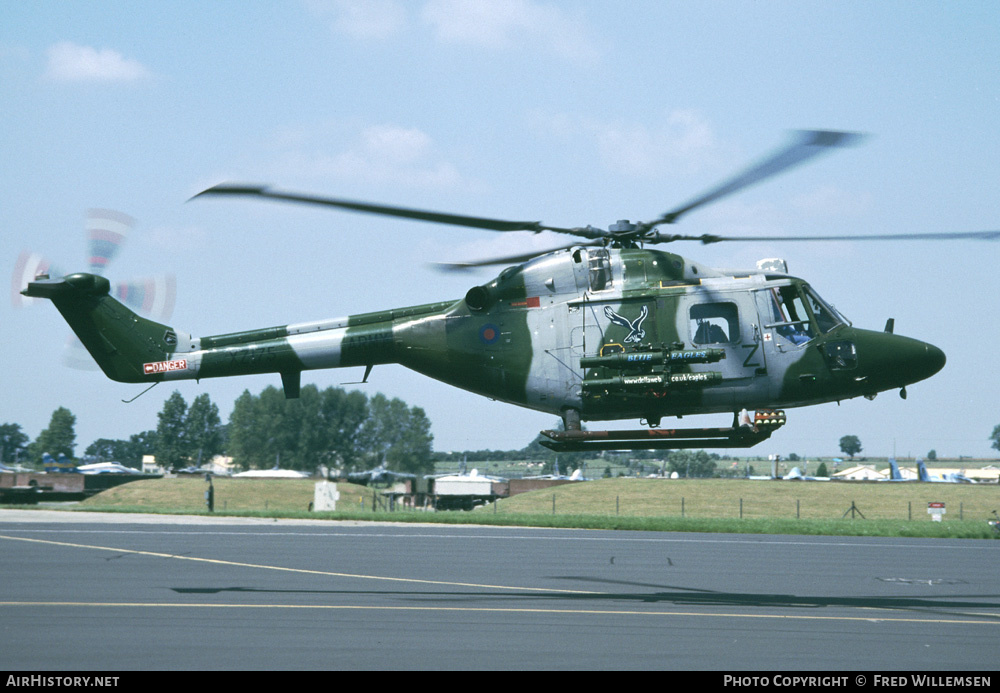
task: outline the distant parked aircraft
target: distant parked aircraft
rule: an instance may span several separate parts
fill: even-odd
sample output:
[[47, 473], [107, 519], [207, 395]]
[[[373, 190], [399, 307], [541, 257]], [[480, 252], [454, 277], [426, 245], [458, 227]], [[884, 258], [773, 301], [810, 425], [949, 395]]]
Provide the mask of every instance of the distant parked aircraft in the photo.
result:
[[950, 483], [975, 483], [973, 480], [963, 474], [957, 473], [950, 473], [939, 476], [934, 476], [930, 475], [922, 459], [918, 459], [917, 464], [919, 476], [919, 480], [923, 482]]
[[138, 475], [143, 473], [140, 470], [123, 465], [117, 462], [102, 462], [77, 466], [74, 471], [83, 474], [133, 474]]
[[398, 472], [388, 469], [385, 462], [372, 469], [359, 472], [353, 472], [348, 474], [348, 479], [352, 482], [364, 485], [378, 485], [382, 484], [389, 485], [401, 479], [411, 479], [416, 478], [414, 474]]
[[914, 482], [920, 480], [917, 478], [907, 478], [902, 475], [894, 457], [889, 457], [890, 475], [888, 479], [881, 479], [882, 481], [901, 482]]
[[581, 468], [575, 470], [568, 476], [561, 473], [557, 462], [553, 462], [553, 473], [550, 474], [524, 477], [525, 479], [540, 480], [567, 480], [578, 481], [591, 480], [583, 477], [583, 469]]
[[43, 453], [42, 457], [44, 472], [49, 473], [77, 473], [93, 475], [98, 474], [142, 474], [140, 470], [123, 465], [117, 462], [102, 462], [82, 465], [78, 466], [63, 453], [60, 453], [58, 459], [53, 459], [49, 453]]
[[803, 474], [799, 467], [794, 467], [782, 478], [785, 480], [794, 480], [817, 481], [829, 481], [830, 477], [824, 477], [808, 476]]

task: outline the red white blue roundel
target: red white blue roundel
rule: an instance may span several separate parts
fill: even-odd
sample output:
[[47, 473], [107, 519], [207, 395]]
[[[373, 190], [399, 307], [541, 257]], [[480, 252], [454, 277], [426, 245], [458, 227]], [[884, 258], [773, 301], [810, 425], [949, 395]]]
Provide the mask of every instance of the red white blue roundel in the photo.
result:
[[491, 323], [487, 323], [480, 328], [479, 335], [480, 341], [487, 345], [495, 344], [499, 339], [500, 335], [500, 330], [498, 326]]

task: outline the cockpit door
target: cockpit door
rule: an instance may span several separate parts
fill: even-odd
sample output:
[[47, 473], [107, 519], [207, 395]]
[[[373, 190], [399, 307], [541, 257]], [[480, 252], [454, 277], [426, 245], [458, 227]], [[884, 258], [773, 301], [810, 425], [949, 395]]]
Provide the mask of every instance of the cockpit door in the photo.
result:
[[769, 354], [778, 354], [798, 351], [816, 336], [810, 313], [795, 286], [789, 285], [775, 287], [754, 291], [757, 307], [760, 317], [764, 343]]

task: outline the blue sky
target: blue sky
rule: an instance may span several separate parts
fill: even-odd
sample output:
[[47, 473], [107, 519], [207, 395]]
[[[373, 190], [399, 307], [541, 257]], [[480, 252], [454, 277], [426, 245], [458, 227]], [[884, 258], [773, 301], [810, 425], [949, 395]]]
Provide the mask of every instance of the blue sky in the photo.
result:
[[[39, 252], [69, 271], [86, 268], [83, 224], [86, 209], [103, 206], [133, 215], [139, 222], [107, 273], [113, 281], [170, 271], [178, 278], [173, 325], [198, 336], [460, 297], [496, 272], [440, 275], [425, 263], [557, 246], [563, 239], [499, 234], [240, 200], [185, 200], [211, 184], [231, 180], [407, 206], [572, 226], [651, 218], [679, 204], [784, 142], [787, 131], [806, 127], [867, 132], [866, 142], [687, 216], [677, 231], [737, 235], [976, 231], [1000, 228], [1000, 9], [991, 2], [605, 2], [327, 1], [231, 3], [171, 2], [34, 3], [0, 0], [0, 262], [10, 274], [21, 251]], [[894, 394], [790, 411], [786, 428], [750, 453], [836, 454], [839, 437], [856, 433], [870, 454], [995, 456], [986, 439], [1000, 418], [996, 404], [1000, 244], [980, 241], [957, 242], [676, 245], [670, 249], [715, 267], [751, 267], [758, 258], [779, 256], [858, 326], [879, 329], [894, 316], [897, 332], [941, 346], [949, 364], [933, 379], [910, 387], [906, 402]], [[17, 422], [34, 438], [59, 405], [77, 414], [78, 452], [97, 437], [117, 438], [150, 428], [173, 386], [161, 385], [129, 405], [121, 402], [142, 390], [61, 365], [67, 328], [51, 305], [19, 308], [0, 302], [0, 422]], [[397, 396], [428, 411], [439, 450], [522, 447], [554, 417], [482, 399], [393, 366], [375, 368], [366, 391]], [[206, 391], [227, 416], [237, 395], [280, 383], [276, 375], [178, 384], [187, 401]], [[308, 372], [303, 380], [323, 387], [360, 379], [360, 371]], [[723, 416], [692, 423], [684, 425], [726, 425]]]

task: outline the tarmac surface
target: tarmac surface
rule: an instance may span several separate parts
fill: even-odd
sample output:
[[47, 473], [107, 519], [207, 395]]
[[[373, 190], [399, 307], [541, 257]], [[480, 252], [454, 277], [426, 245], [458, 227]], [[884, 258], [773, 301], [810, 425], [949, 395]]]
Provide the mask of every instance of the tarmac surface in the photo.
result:
[[993, 671], [1000, 630], [1000, 541], [662, 533], [105, 514], [3, 508], [0, 512], [0, 668], [10, 671], [247, 670], [431, 669], [435, 670], [652, 669], [733, 671]]

